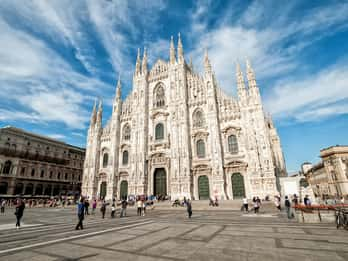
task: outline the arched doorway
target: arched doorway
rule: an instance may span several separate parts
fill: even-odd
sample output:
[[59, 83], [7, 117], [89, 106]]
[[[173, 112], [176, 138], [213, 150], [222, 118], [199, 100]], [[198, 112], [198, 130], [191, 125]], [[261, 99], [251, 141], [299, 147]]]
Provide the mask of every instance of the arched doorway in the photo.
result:
[[44, 195], [46, 195], [50, 196], [51, 194], [52, 189], [51, 185], [49, 185], [45, 188]]
[[101, 182], [100, 187], [100, 198], [103, 199], [105, 198], [107, 190], [107, 182], [103, 181], [105, 182]]
[[25, 192], [24, 194], [27, 195], [32, 195], [33, 193], [33, 185], [34, 184], [30, 183], [26, 185]]
[[41, 184], [39, 184], [36, 186], [35, 195], [42, 195], [43, 193], [43, 185]]
[[239, 173], [233, 173], [231, 177], [232, 187], [233, 199], [241, 198], [245, 197], [245, 193], [244, 180], [243, 176]]
[[54, 186], [53, 192], [53, 196], [55, 196], [59, 195], [60, 191], [60, 189], [59, 185], [55, 185], [57, 186]]
[[15, 189], [15, 195], [18, 195], [23, 193], [23, 183], [17, 183]]
[[4, 195], [7, 194], [8, 184], [7, 182], [0, 182], [0, 194]]
[[163, 196], [167, 195], [166, 176], [166, 172], [164, 168], [158, 168], [160, 169], [156, 169], [154, 173], [154, 195], [158, 197], [159, 196]]
[[125, 180], [123, 180], [120, 185], [120, 198], [123, 199], [127, 199], [128, 193], [128, 182]]
[[198, 189], [199, 199], [201, 200], [205, 200], [210, 198], [209, 187], [209, 180], [207, 176], [205, 174], [204, 176], [200, 176], [198, 179]]

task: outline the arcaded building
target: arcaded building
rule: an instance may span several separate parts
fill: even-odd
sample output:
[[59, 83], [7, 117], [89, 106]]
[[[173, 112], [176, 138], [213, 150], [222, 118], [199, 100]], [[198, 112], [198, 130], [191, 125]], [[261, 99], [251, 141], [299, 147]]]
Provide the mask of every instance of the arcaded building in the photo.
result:
[[31, 197], [68, 195], [75, 196], [80, 194], [82, 179], [82, 174], [85, 150], [48, 137], [29, 132], [15, 127], [7, 126], [0, 129], [0, 196], [12, 196], [21, 195]]
[[239, 65], [236, 66], [237, 98], [228, 95], [219, 87], [207, 53], [203, 60], [205, 73], [199, 74], [191, 64], [186, 64], [183, 47], [179, 36], [177, 49], [171, 39], [169, 54], [169, 61], [158, 59], [152, 67], [148, 68], [146, 49], [141, 60], [139, 50], [133, 78], [133, 89], [125, 100], [121, 100], [121, 81], [118, 82], [113, 103], [112, 115], [105, 126], [102, 126], [102, 103], [94, 106], [88, 131], [82, 189], [82, 194], [91, 197], [104, 197], [108, 199], [130, 195], [166, 195], [174, 199], [184, 197], [195, 199], [206, 199], [210, 197], [217, 197], [221, 199], [232, 199], [257, 196], [264, 197], [278, 194], [278, 177], [287, 175], [279, 137], [270, 116], [266, 116], [253, 70], [249, 62], [246, 63], [246, 78], [249, 86], [244, 85], [245, 78]]

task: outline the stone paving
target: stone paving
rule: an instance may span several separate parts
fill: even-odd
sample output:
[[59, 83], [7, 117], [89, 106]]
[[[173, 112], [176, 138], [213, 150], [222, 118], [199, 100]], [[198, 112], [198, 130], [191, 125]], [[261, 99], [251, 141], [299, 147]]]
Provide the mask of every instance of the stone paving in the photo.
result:
[[25, 209], [24, 226], [18, 231], [14, 229], [14, 219], [13, 210], [7, 210], [6, 215], [0, 217], [0, 260], [32, 260], [182, 260], [306, 260], [323, 260], [327, 261], [348, 260], [348, 231], [338, 230], [331, 224], [299, 224], [293, 221], [288, 221], [283, 214], [274, 213], [244, 214], [238, 211], [194, 211], [193, 218], [188, 219], [184, 208], [169, 210], [154, 210], [148, 211], [146, 217], [137, 217], [135, 209], [128, 209], [128, 217], [111, 219], [108, 214], [106, 219], [101, 219], [99, 211], [95, 216], [87, 216], [85, 224], [85, 229], [81, 231], [75, 231], [74, 226], [76, 222], [75, 209]]

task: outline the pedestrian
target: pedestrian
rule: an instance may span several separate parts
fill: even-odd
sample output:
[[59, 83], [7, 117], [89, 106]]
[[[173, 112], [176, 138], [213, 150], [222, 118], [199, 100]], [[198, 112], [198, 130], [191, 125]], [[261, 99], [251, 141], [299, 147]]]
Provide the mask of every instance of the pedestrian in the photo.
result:
[[190, 200], [188, 199], [187, 198], [186, 205], [188, 214], [188, 218], [192, 219], [191, 218], [192, 214], [192, 205]]
[[143, 202], [139, 199], [141, 198], [138, 198], [137, 203], [137, 215], [140, 216], [142, 215]]
[[298, 205], [298, 198], [296, 194], [293, 195], [293, 200], [292, 201], [294, 205], [294, 206]]
[[121, 207], [120, 218], [125, 217], [126, 215], [126, 210], [128, 203], [126, 199], [123, 199], [121, 203]]
[[280, 212], [281, 210], [280, 197], [279, 196], [275, 196], [275, 200], [274, 201], [276, 207]]
[[115, 203], [113, 203], [111, 209], [111, 218], [115, 218], [115, 214], [116, 210]]
[[83, 227], [83, 223], [85, 212], [85, 204], [84, 199], [85, 198], [81, 197], [80, 202], [78, 204], [77, 209], [78, 221], [79, 221], [75, 228], [77, 230], [79, 230], [81, 228], [82, 231]]
[[20, 199], [17, 200], [16, 210], [15, 208], [16, 221], [17, 219], [16, 224], [16, 228], [19, 229], [20, 227], [20, 221], [24, 213], [25, 205], [24, 201]]
[[288, 196], [285, 196], [285, 202], [284, 202], [287, 215], [288, 219], [291, 219], [292, 218], [291, 211], [291, 204], [289, 199]]
[[244, 197], [242, 201], [243, 201], [242, 210], [245, 212], [249, 213], [249, 209], [248, 206], [249, 208], [248, 201], [247, 197]]
[[6, 201], [4, 198], [1, 202], [1, 213], [4, 214], [5, 213], [5, 209]]
[[257, 198], [256, 196], [254, 203], [254, 211], [255, 215], [257, 213], [259, 213], [259, 209], [261, 205], [261, 201], [258, 196]]
[[147, 202], [145, 199], [143, 202], [142, 200], [142, 216], [145, 216], [146, 212]]
[[95, 212], [95, 211], [97, 207], [97, 203], [96, 199], [94, 199], [92, 205], [92, 213], [94, 216]]
[[100, 208], [102, 215], [103, 220], [105, 218], [106, 208], [106, 203], [104, 199], [102, 202], [101, 209]]
[[89, 211], [88, 213], [89, 207], [89, 203], [88, 199], [86, 200], [85, 200], [84, 204], [85, 210], [85, 214], [88, 215], [89, 215]]

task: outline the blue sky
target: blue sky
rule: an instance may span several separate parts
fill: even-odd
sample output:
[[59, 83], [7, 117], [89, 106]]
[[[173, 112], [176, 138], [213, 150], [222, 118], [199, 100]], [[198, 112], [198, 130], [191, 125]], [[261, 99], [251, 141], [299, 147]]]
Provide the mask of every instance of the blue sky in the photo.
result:
[[94, 1], [65, 0], [37, 1], [1, 0], [0, 8], [0, 126], [12, 125], [56, 138], [80, 146], [84, 146], [90, 113], [95, 97], [104, 98], [104, 120], [109, 117], [117, 78], [120, 74], [123, 86], [122, 97], [126, 97], [130, 90], [137, 48], [147, 47], [151, 67], [157, 58], [168, 59], [170, 36], [181, 32], [186, 59], [192, 57], [194, 66], [199, 72], [202, 68], [203, 52], [207, 48], [220, 87], [232, 95], [236, 93], [235, 62], [239, 61], [244, 66], [245, 57], [250, 59], [254, 68], [266, 111], [272, 114], [280, 136], [289, 172], [296, 171], [304, 161], [318, 162], [319, 149], [332, 145], [347, 144], [348, 114], [348, 1], [342, 1], [145, 1], [104, 0]]

